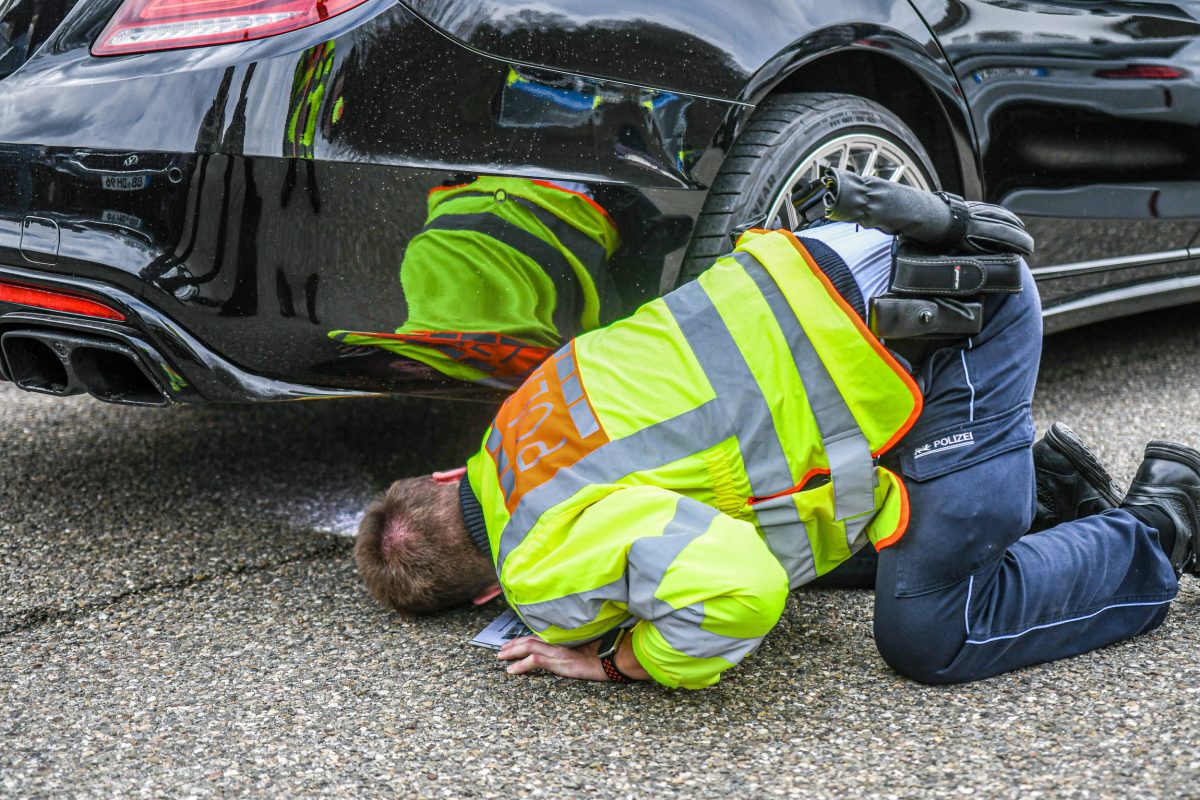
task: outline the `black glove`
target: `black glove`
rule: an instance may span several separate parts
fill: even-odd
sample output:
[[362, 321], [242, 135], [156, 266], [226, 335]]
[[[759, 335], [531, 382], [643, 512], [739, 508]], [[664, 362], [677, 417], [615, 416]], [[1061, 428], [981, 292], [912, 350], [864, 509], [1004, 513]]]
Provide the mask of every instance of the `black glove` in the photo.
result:
[[827, 168], [823, 176], [826, 188], [824, 202], [827, 218], [839, 221], [851, 222], [917, 241], [939, 252], [976, 253], [1006, 253], [1033, 254], [1034, 243], [1020, 219], [1013, 213], [997, 205], [964, 200], [959, 196], [943, 192], [933, 193], [878, 178], [861, 176], [849, 171]]

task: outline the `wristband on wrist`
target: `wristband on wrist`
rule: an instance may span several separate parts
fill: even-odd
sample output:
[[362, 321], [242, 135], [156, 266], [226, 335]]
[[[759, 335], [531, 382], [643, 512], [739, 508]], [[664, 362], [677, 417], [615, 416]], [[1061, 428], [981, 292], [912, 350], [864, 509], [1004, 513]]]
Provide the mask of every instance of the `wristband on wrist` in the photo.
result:
[[634, 684], [635, 680], [624, 673], [618, 668], [615, 661], [617, 652], [626, 634], [626, 628], [615, 627], [601, 637], [597, 654], [600, 659], [602, 667], [609, 681], [620, 684]]

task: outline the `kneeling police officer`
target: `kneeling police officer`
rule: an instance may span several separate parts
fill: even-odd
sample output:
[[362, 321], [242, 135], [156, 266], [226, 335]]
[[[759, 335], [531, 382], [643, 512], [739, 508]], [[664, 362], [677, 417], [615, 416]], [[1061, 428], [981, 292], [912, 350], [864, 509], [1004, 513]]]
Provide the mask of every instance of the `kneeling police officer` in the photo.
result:
[[1163, 621], [1180, 574], [1193, 568], [1200, 527], [1200, 453], [1182, 445], [1154, 441], [1123, 499], [1091, 452], [1062, 425], [1043, 440], [1036, 482], [1030, 407], [1042, 341], [1038, 294], [1021, 256], [1033, 248], [1018, 219], [1002, 209], [834, 172], [815, 193], [827, 222], [800, 230], [750, 230], [699, 279], [642, 307], [627, 319], [575, 338], [542, 364], [503, 405], [466, 468], [398, 481], [364, 516], [355, 558], [369, 589], [383, 603], [413, 614], [502, 596], [537, 635], [511, 642], [498, 653], [514, 674], [541, 668], [568, 677], [702, 688], [754, 651], [782, 614], [787, 592], [832, 571], [863, 547], [879, 553], [874, 635], [882, 657], [901, 673], [928, 684], [967, 681], [1083, 652], [1149, 631]]

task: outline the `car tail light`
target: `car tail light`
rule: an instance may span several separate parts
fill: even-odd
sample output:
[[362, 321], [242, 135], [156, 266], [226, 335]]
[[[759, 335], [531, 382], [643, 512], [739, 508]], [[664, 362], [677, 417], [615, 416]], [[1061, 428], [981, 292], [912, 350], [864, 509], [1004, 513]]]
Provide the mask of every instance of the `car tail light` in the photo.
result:
[[125, 321], [125, 315], [100, 303], [77, 295], [4, 282], [0, 282], [0, 302], [10, 303], [118, 321]]
[[367, 0], [125, 0], [92, 48], [93, 55], [105, 56], [232, 43], [272, 36], [310, 26], [360, 5]]
[[1188, 73], [1181, 69], [1169, 66], [1159, 65], [1132, 65], [1124, 68], [1099, 70], [1095, 73], [1097, 77], [1105, 79], [1139, 79], [1162, 80], [1176, 80], [1186, 77]]

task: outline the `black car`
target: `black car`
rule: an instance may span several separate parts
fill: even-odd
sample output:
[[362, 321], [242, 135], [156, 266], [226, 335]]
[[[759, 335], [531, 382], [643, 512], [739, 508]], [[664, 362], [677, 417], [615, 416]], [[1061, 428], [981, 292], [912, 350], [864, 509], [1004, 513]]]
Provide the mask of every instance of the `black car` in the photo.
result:
[[[1038, 241], [1033, 264], [1050, 330], [1200, 299], [1200, 5], [1149, 0], [864, 0], [860, 2], [648, 0], [84, 0], [9, 0], [0, 7], [0, 338], [3, 376], [25, 389], [61, 395], [83, 392], [114, 402], [249, 401], [404, 392], [474, 395], [508, 387], [563, 338], [615, 317], [693, 277], [730, 247], [730, 232], [752, 224], [795, 223], [791, 194], [826, 164], [1004, 204], [1024, 217]], [[593, 262], [546, 234], [522, 251], [542, 273], [487, 272], [488, 248], [512, 246], [479, 212], [439, 221], [438, 202], [453, 194], [527, 211], [532, 226], [567, 221]], [[417, 246], [432, 230], [451, 231], [472, 246], [431, 251]], [[546, 197], [562, 197], [576, 212], [547, 214]]]

